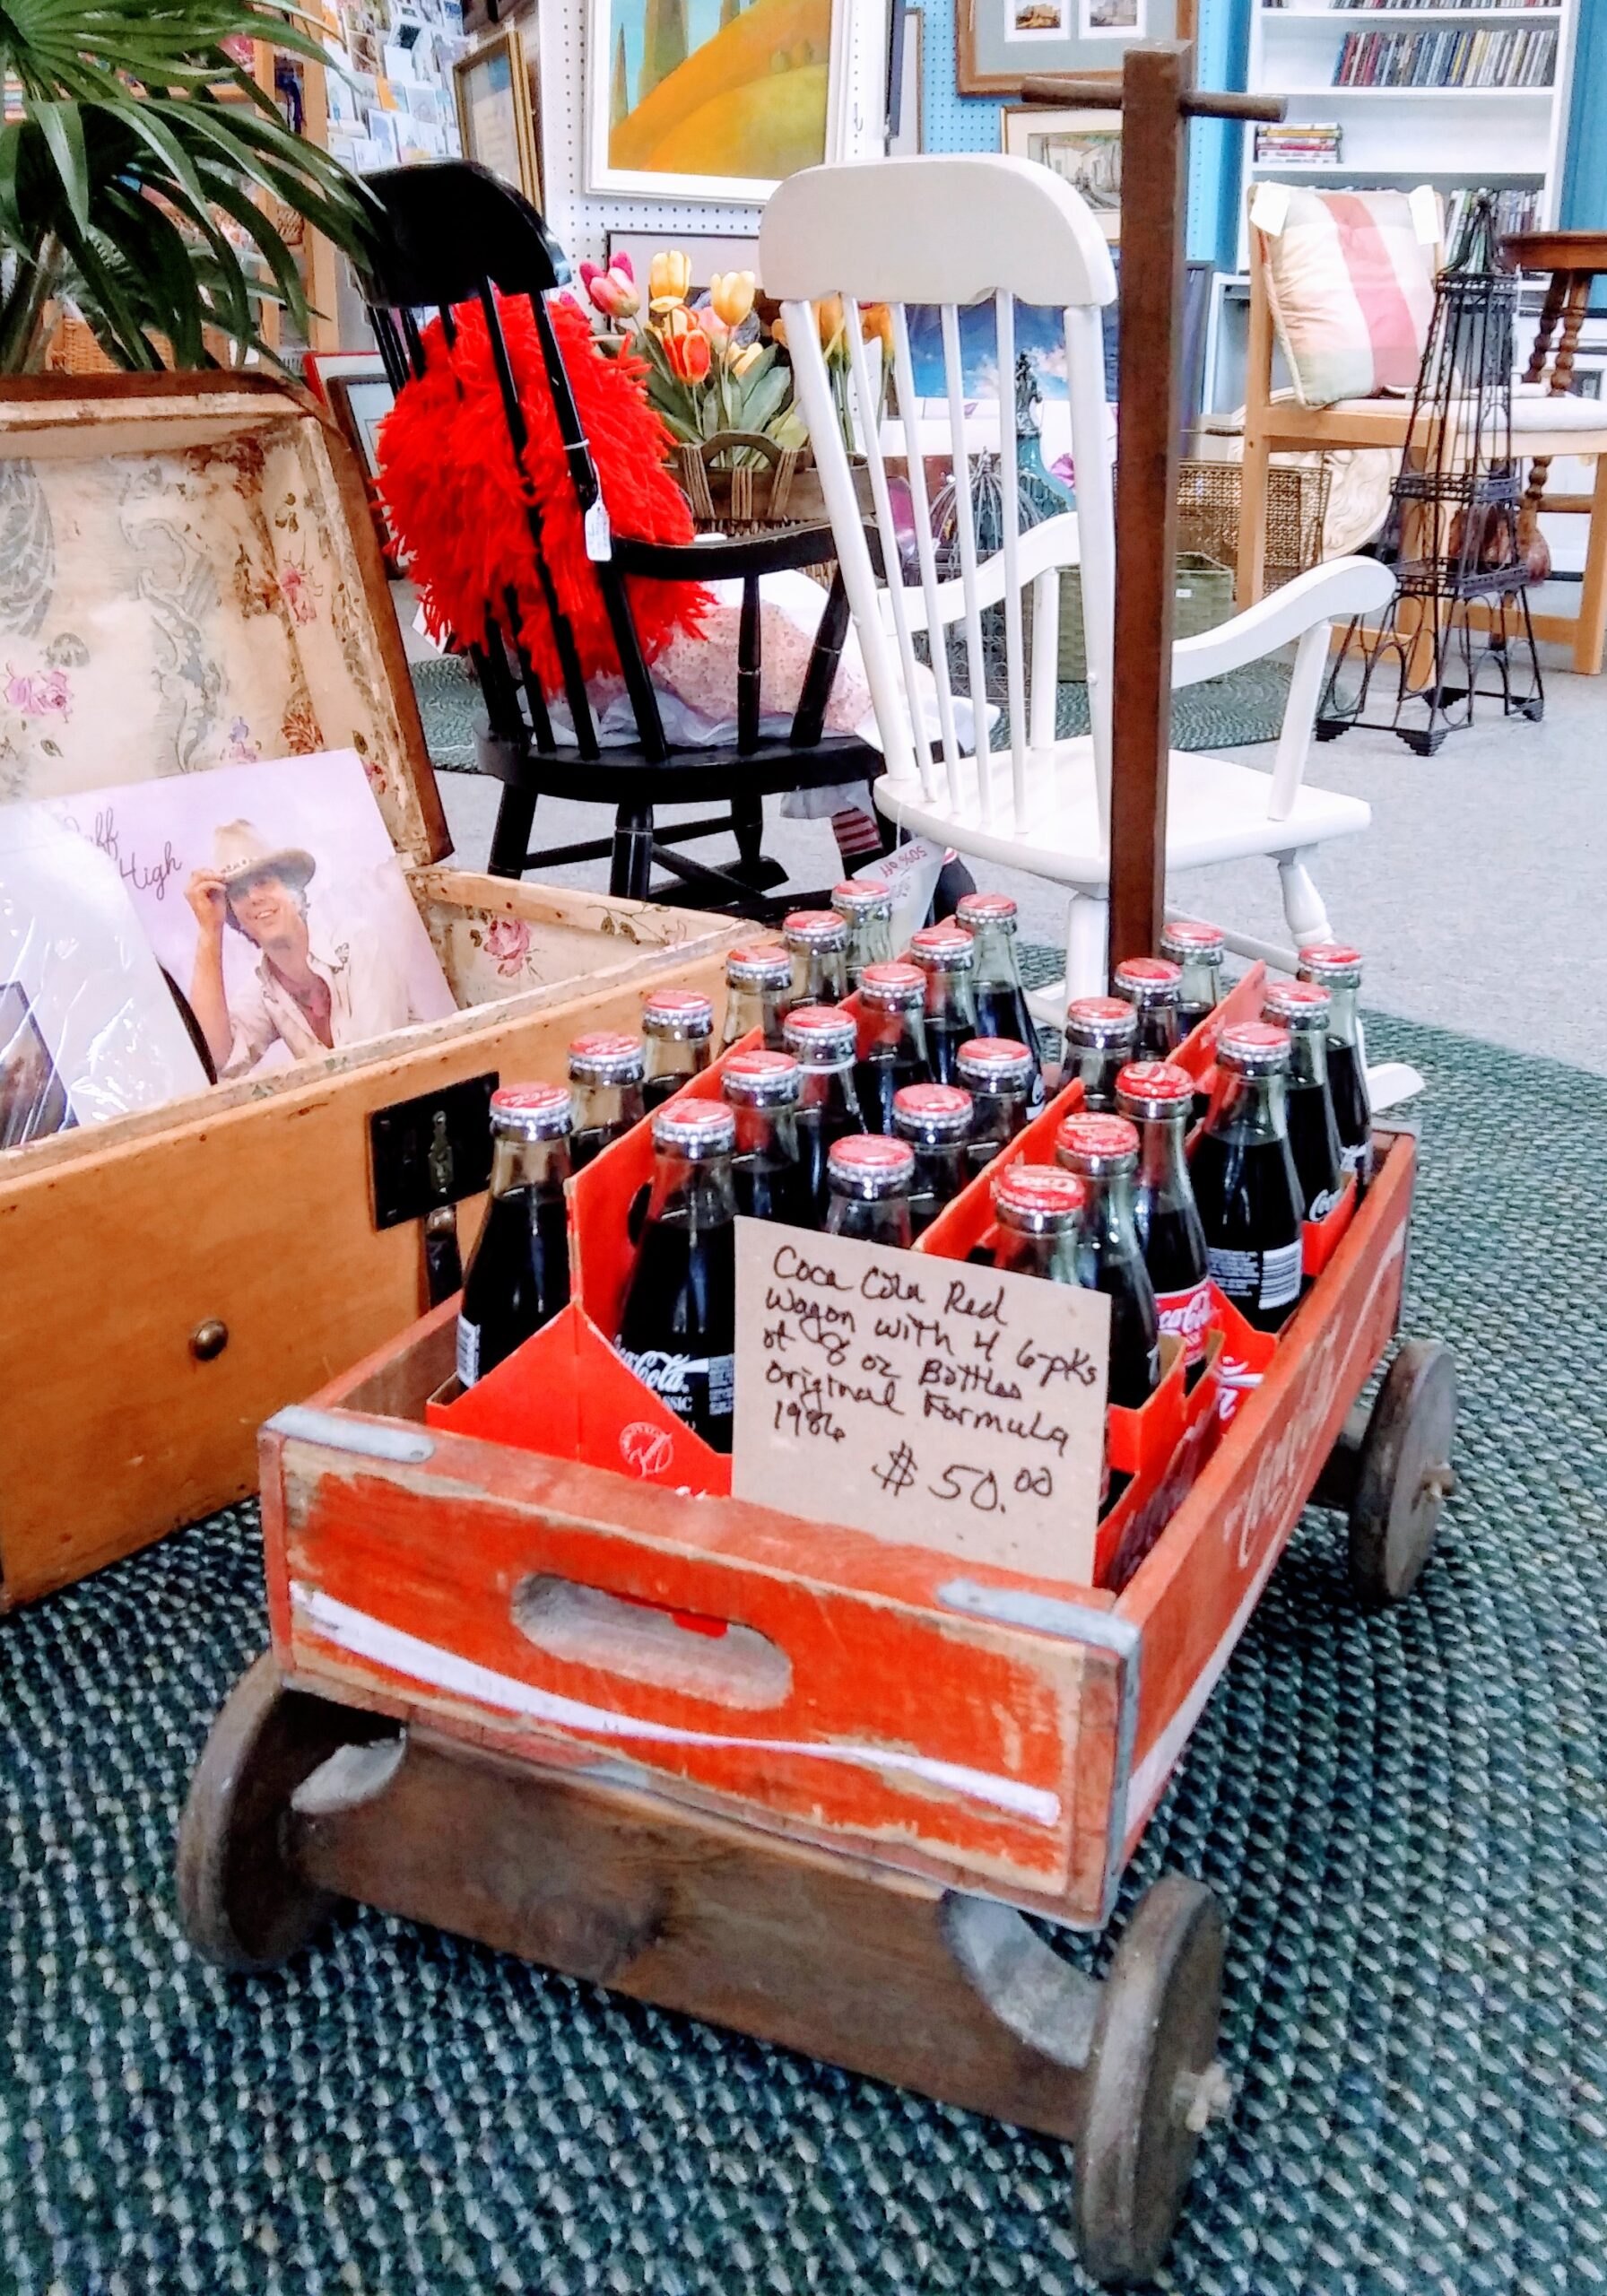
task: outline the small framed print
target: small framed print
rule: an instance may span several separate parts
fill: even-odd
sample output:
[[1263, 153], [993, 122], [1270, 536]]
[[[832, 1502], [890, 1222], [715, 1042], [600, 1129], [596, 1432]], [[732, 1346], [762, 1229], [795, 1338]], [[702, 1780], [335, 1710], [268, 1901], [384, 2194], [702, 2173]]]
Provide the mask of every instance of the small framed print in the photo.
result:
[[923, 49], [923, 13], [918, 6], [902, 5], [896, 0], [891, 13], [888, 128], [888, 153], [892, 156], [918, 153], [924, 147]]
[[1117, 77], [1124, 47], [1142, 41], [1193, 39], [1197, 0], [956, 0], [957, 86], [961, 95], [1020, 95], [1025, 79], [1051, 73], [1087, 77]]
[[1003, 149], [1009, 154], [1030, 160], [1049, 168], [1080, 193], [1106, 239], [1115, 243], [1120, 237], [1122, 152], [1121, 114], [1099, 110], [1053, 110], [1024, 107], [1005, 109], [1002, 116]]
[[511, 24], [499, 30], [454, 65], [454, 89], [463, 157], [480, 165], [539, 208], [543, 196], [528, 69], [518, 30]]

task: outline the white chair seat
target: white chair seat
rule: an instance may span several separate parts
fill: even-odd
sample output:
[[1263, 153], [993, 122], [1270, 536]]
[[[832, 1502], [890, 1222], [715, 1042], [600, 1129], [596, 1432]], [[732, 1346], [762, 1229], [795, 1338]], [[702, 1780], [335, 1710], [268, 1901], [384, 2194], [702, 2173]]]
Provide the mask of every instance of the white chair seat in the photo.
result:
[[1607, 406], [1601, 401], [1566, 393], [1554, 394], [1515, 387], [1512, 404], [1512, 427], [1514, 434], [1594, 432], [1607, 439]]
[[[879, 809], [908, 831], [1005, 865], [1023, 868], [1077, 887], [1103, 891], [1108, 882], [1108, 849], [1100, 835], [1091, 740], [1087, 735], [1057, 743], [1048, 766], [1034, 756], [1029, 817], [1018, 824], [1012, 796], [1009, 752], [993, 753], [987, 761], [992, 820], [984, 822], [974, 760], [960, 770], [960, 803], [923, 797], [917, 784], [883, 777], [872, 786]], [[1287, 817], [1268, 820], [1269, 775], [1212, 753], [1172, 751], [1168, 769], [1167, 857], [1168, 872], [1248, 857], [1283, 854], [1366, 830], [1371, 809], [1360, 799], [1301, 784]]]

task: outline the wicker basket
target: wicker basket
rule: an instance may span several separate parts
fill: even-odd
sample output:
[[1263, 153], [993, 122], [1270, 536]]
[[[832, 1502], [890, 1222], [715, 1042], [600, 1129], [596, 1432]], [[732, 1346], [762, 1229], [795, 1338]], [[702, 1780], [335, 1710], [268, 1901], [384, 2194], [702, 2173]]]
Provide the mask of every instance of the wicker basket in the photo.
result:
[[[1314, 468], [1273, 464], [1267, 473], [1266, 541], [1264, 589], [1271, 590], [1321, 561], [1331, 475], [1325, 461]], [[1178, 547], [1229, 567], [1237, 565], [1241, 495], [1241, 465], [1236, 461], [1187, 458], [1178, 464]]]
[[[700, 445], [679, 445], [673, 467], [699, 531], [741, 535], [773, 526], [824, 524], [829, 518], [819, 474], [809, 448], [785, 448], [760, 433], [720, 431]], [[862, 457], [851, 457], [860, 501], [868, 517], [873, 508], [868, 472]], [[760, 457], [761, 467], [748, 460], [734, 465], [728, 458], [742, 449]]]

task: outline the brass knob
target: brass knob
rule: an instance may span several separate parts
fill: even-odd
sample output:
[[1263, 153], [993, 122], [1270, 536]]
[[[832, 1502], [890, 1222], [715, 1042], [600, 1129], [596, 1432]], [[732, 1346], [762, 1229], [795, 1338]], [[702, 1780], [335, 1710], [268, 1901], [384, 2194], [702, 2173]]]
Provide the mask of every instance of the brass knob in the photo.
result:
[[213, 1361], [222, 1352], [228, 1343], [229, 1334], [227, 1326], [221, 1318], [210, 1318], [204, 1320], [196, 1326], [190, 1338], [190, 1352], [197, 1361], [204, 1362]]

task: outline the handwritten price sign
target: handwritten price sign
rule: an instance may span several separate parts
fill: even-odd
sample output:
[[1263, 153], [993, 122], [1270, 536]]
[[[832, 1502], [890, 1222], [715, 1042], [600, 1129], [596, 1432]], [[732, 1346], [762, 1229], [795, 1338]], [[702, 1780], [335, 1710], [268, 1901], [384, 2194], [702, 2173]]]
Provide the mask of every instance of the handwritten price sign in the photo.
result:
[[733, 1492], [818, 1520], [849, 1525], [884, 1537], [1085, 1586], [1091, 1576], [1103, 1454], [1109, 1307], [1103, 1296], [969, 1265], [894, 1251], [744, 1219], [737, 1222], [736, 1378]]

